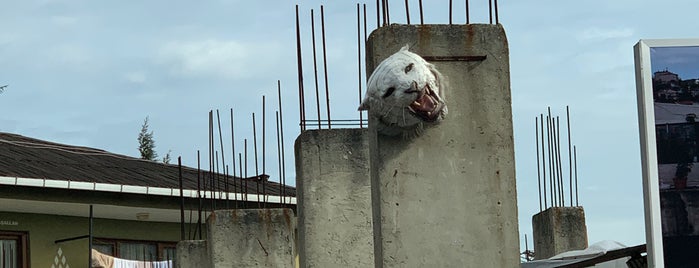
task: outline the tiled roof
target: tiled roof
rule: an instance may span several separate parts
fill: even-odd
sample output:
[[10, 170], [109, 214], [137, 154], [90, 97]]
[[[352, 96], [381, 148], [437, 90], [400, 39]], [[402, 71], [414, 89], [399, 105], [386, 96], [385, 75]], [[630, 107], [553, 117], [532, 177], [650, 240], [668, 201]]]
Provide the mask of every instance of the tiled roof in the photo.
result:
[[[179, 188], [178, 179], [178, 165], [166, 164], [112, 153], [98, 149], [54, 143], [13, 134], [0, 132], [0, 176], [11, 177], [44, 179], [100, 183], [169, 188]], [[220, 174], [214, 174], [218, 179], [211, 183], [210, 174], [202, 170], [199, 176], [196, 168], [183, 167], [183, 189], [197, 190], [197, 177], [201, 177], [202, 190], [211, 190], [211, 184], [215, 185], [217, 191], [223, 191], [227, 182], [229, 192], [243, 193], [241, 185], [247, 184], [247, 194], [261, 194], [264, 188], [266, 195], [280, 195], [280, 184], [268, 181], [264, 183], [255, 177], [243, 179], [230, 176], [226, 177]], [[283, 189], [285, 196], [295, 196], [296, 192], [295, 188], [286, 185]], [[265, 174], [259, 177], [267, 177]]]

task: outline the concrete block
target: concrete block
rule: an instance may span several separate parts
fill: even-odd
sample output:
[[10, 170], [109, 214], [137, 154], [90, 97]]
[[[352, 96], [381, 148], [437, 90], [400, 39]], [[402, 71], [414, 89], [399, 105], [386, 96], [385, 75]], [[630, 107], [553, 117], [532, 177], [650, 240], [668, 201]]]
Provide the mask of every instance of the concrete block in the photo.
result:
[[205, 240], [185, 240], [177, 243], [176, 250], [176, 259], [174, 264], [178, 268], [191, 268], [189, 267], [208, 268], [212, 266], [209, 260], [209, 254], [207, 250], [207, 244]]
[[304, 131], [297, 139], [295, 144], [297, 181], [297, 193], [299, 220], [299, 247], [301, 267], [373, 267], [373, 243], [371, 217], [371, 195], [368, 163], [369, 161], [367, 129], [326, 129]]
[[536, 254], [535, 259], [546, 259], [561, 253], [572, 250], [581, 250], [588, 247], [587, 231], [585, 221], [584, 211], [582, 207], [552, 207], [533, 216], [532, 220], [533, 224], [534, 246], [534, 250]]
[[[392, 25], [374, 30], [367, 43], [367, 70], [370, 74], [381, 61], [407, 44], [411, 46], [410, 50], [422, 56], [437, 56], [438, 61], [431, 61], [448, 80], [449, 86], [445, 93], [449, 113], [444, 121], [437, 125], [426, 127], [422, 134], [414, 138], [388, 137], [375, 133], [376, 118], [370, 118], [370, 149], [372, 202], [375, 242], [375, 267], [518, 267], [520, 263], [513, 136], [509, 70], [509, 52], [504, 30], [500, 25], [472, 25]], [[473, 60], [474, 56], [486, 56], [485, 60]]]
[[211, 262], [214, 268], [227, 267], [294, 267], [294, 238], [295, 224], [292, 220], [294, 215], [292, 209], [247, 209], [214, 211], [207, 220], [207, 239]]

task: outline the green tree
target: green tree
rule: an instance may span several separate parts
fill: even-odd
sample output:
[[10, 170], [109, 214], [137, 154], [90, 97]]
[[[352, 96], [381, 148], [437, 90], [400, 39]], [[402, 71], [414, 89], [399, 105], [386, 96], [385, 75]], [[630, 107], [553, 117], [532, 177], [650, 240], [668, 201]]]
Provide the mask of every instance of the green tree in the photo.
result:
[[155, 149], [155, 142], [153, 138], [153, 131], [148, 132], [148, 117], [146, 117], [143, 124], [140, 132], [138, 136], [139, 147], [138, 148], [142, 159], [145, 159], [153, 161], [157, 159], [158, 156], [154, 149]]
[[171, 154], [171, 150], [168, 150], [168, 151], [165, 156], [164, 156], [162, 161], [163, 161], [164, 164], [170, 164], [171, 159], [170, 152]]

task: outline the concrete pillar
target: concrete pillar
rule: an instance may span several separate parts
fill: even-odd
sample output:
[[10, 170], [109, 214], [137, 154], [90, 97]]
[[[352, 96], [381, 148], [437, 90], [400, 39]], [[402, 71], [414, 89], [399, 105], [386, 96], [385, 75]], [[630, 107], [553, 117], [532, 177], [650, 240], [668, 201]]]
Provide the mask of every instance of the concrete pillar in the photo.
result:
[[207, 250], [207, 244], [205, 240], [185, 240], [177, 243], [176, 250], [176, 259], [174, 263], [176, 268], [187, 268], [191, 267], [206, 268], [212, 267], [211, 266], [209, 258], [209, 254]]
[[292, 220], [294, 212], [290, 209], [247, 209], [214, 211], [207, 220], [207, 239], [212, 268], [233, 267], [294, 267], [294, 236], [295, 224]]
[[420, 136], [410, 139], [383, 136], [374, 132], [376, 119], [370, 118], [370, 146], [372, 202], [375, 242], [376, 267], [518, 267], [520, 263], [516, 195], [515, 170], [509, 73], [509, 54], [504, 29], [499, 25], [392, 25], [374, 30], [367, 43], [367, 70], [370, 74], [381, 61], [407, 44], [411, 46], [410, 50], [422, 56], [443, 56], [429, 59], [442, 59], [432, 62], [447, 78], [450, 86], [445, 95], [449, 113], [444, 121], [437, 125], [426, 128]]
[[535, 259], [547, 259], [561, 253], [572, 250], [580, 250], [588, 247], [587, 232], [585, 221], [584, 211], [582, 207], [552, 207], [533, 216], [533, 228]]
[[299, 219], [299, 254], [301, 267], [373, 267], [373, 243], [371, 217], [371, 201], [369, 172], [368, 129], [327, 129], [325, 130], [310, 130], [302, 132], [295, 142], [297, 185], [297, 195]]

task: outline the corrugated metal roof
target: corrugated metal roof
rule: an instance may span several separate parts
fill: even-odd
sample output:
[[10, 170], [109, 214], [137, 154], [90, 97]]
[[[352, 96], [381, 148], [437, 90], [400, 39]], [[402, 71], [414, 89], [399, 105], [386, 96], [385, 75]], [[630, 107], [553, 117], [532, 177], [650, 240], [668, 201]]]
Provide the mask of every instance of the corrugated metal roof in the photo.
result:
[[[57, 180], [80, 182], [107, 183], [112, 184], [169, 188], [178, 188], [178, 166], [165, 164], [112, 153], [99, 149], [61, 144], [30, 138], [15, 134], [0, 132], [0, 176]], [[280, 195], [280, 184], [273, 182], [259, 180], [255, 177], [244, 179], [213, 173], [218, 178], [213, 184], [222, 192], [228, 183], [228, 192], [243, 192], [241, 186], [247, 182], [247, 194], [262, 194], [263, 186], [267, 195]], [[197, 169], [183, 166], [183, 189], [197, 190]], [[210, 190], [212, 185], [209, 172], [200, 171], [202, 189]], [[296, 196], [296, 188], [287, 186], [283, 188], [286, 196]], [[265, 174], [259, 177], [267, 177]]]

